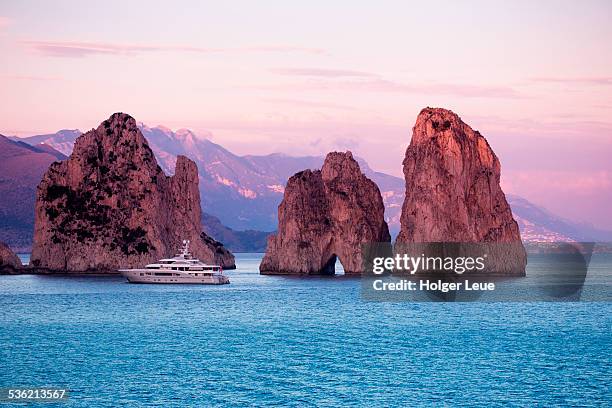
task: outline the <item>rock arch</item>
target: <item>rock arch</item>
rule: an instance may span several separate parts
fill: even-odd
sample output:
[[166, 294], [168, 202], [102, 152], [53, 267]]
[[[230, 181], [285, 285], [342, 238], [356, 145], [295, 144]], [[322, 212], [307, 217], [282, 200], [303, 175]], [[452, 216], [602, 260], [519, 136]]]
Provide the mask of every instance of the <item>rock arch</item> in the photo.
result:
[[380, 192], [376, 184], [364, 175], [350, 152], [333, 152], [328, 154], [321, 170], [307, 170], [297, 173], [289, 179], [285, 191], [284, 198], [278, 209], [279, 224], [278, 233], [269, 238], [266, 253], [260, 267], [261, 274], [281, 274], [326, 275], [331, 274], [330, 263], [331, 259], [340, 258], [346, 275], [362, 273], [362, 245], [377, 242], [390, 242], [388, 227], [384, 219], [384, 206]]
[[[326, 257], [323, 258], [322, 263], [323, 266], [321, 270], [321, 275], [335, 275], [336, 265], [338, 261], [338, 256], [335, 254], [331, 254], [330, 256]], [[327, 260], [324, 259], [327, 258]]]

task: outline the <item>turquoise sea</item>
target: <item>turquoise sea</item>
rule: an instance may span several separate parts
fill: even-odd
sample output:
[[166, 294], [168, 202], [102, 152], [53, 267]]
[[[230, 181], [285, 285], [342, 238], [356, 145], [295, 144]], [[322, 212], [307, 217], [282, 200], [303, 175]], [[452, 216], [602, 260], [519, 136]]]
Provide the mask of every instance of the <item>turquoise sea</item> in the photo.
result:
[[422, 303], [369, 303], [361, 299], [359, 278], [303, 278], [260, 276], [257, 269], [262, 254], [237, 254], [237, 270], [228, 272], [232, 283], [224, 286], [165, 286], [128, 284], [120, 277], [0, 276], [0, 387], [25, 386], [67, 387], [71, 397], [65, 402], [43, 404], [47, 407], [130, 407], [271, 406], [462, 406], [610, 406], [612, 402], [612, 306], [610, 302]]

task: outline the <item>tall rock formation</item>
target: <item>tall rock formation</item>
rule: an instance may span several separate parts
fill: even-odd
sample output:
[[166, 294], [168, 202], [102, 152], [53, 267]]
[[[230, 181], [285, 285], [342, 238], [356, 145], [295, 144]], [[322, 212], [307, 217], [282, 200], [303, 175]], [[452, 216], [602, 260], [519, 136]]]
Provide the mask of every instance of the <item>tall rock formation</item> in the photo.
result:
[[14, 252], [4, 243], [0, 242], [0, 274], [10, 274], [18, 272], [18, 270], [22, 268], [22, 264], [20, 260]]
[[493, 272], [508, 275], [524, 275], [526, 256], [518, 228], [500, 185], [500, 162], [484, 137], [461, 120], [459, 116], [449, 110], [438, 108], [424, 108], [418, 116], [413, 131], [412, 139], [403, 162], [403, 169], [406, 181], [406, 194], [401, 217], [401, 230], [397, 239], [398, 243], [458, 242], [463, 243], [486, 243], [491, 256], [489, 261]]
[[334, 267], [337, 257], [342, 264], [346, 274], [357, 274], [362, 272], [362, 244], [390, 241], [388, 227], [384, 219], [384, 207], [380, 192], [376, 184], [365, 176], [350, 152], [342, 153], [334, 152], [328, 154], [320, 171], [305, 170], [296, 174], [290, 178], [285, 189], [283, 200], [278, 209], [279, 224], [278, 233], [269, 237], [266, 253], [260, 267], [261, 274], [292, 274], [325, 275], [334, 274]]
[[120, 267], [137, 267], [175, 253], [184, 239], [191, 240], [191, 253], [203, 260], [220, 264], [225, 268], [234, 267], [234, 256], [219, 243], [202, 233], [198, 172], [195, 163], [182, 155], [177, 158], [175, 176], [169, 177], [164, 174], [133, 118], [127, 114], [115, 113], [98, 127], [80, 136], [76, 141], [73, 152], [67, 160], [52, 164], [38, 186], [35, 213], [35, 228], [31, 264], [35, 268], [53, 271], [84, 272], [115, 272]]

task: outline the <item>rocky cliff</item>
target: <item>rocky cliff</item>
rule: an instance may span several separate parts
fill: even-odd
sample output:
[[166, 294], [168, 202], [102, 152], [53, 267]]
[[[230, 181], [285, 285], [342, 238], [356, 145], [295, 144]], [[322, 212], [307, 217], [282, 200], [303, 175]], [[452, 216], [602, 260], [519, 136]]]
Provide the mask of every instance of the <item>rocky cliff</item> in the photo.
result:
[[376, 184], [365, 176], [350, 152], [342, 153], [335, 152], [328, 154], [320, 171], [305, 170], [296, 174], [289, 179], [284, 192], [284, 197], [278, 209], [279, 226], [278, 233], [269, 238], [266, 253], [260, 267], [261, 274], [334, 274], [334, 267], [337, 257], [342, 264], [346, 274], [362, 273], [362, 243], [390, 242], [388, 227], [384, 219], [384, 207], [380, 192]]
[[403, 162], [403, 169], [406, 181], [406, 194], [401, 217], [401, 229], [397, 243], [452, 242], [497, 244], [487, 246], [493, 253], [489, 264], [501, 274], [520, 275], [524, 274], [526, 258], [518, 227], [500, 185], [500, 162], [484, 137], [461, 120], [459, 116], [449, 110], [437, 108], [424, 108], [418, 116], [413, 131], [412, 139]]
[[8, 246], [1, 242], [0, 243], [0, 274], [10, 274], [15, 273], [22, 268], [22, 264], [20, 260], [17, 256]]
[[77, 139], [72, 153], [66, 161], [52, 164], [38, 186], [35, 211], [35, 228], [31, 264], [35, 268], [56, 271], [81, 272], [113, 272], [120, 267], [137, 267], [175, 253], [184, 239], [190, 239], [193, 254], [203, 260], [221, 264], [225, 268], [234, 267], [234, 256], [219, 243], [202, 233], [198, 172], [195, 163], [183, 156], [178, 157], [174, 176], [169, 177], [164, 174], [133, 118], [126, 114], [116, 113], [98, 127], [82, 135]]

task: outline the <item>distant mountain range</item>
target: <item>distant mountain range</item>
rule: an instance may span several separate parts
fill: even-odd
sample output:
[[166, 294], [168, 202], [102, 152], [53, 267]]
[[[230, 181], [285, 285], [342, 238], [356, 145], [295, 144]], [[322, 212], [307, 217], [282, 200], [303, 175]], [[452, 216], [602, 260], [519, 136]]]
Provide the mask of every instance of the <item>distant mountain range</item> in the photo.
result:
[[515, 195], [508, 194], [507, 199], [511, 207], [515, 220], [518, 222], [521, 233], [522, 239], [526, 241], [545, 242], [558, 242], [571, 240], [581, 242], [612, 242], [612, 231], [601, 230], [585, 223], [578, 223], [567, 220], [554, 214], [543, 208], [539, 207], [525, 199]]
[[10, 137], [11, 140], [16, 141], [22, 141], [34, 146], [43, 144], [52, 147], [56, 151], [67, 157], [72, 151], [76, 138], [82, 134], [81, 130], [75, 129], [73, 130], [65, 129], [52, 134], [37, 135], [21, 139], [17, 137]]
[[[277, 207], [282, 199], [286, 182], [291, 175], [302, 170], [320, 168], [324, 158], [317, 156], [296, 157], [280, 154], [239, 156], [211, 141], [208, 134], [198, 136], [188, 129], [173, 131], [161, 126], [151, 127], [139, 123], [140, 130], [148, 140], [164, 172], [173, 174], [177, 155], [186, 155], [196, 162], [199, 169], [204, 225], [208, 233], [235, 251], [255, 251], [264, 249], [266, 236], [277, 228]], [[53, 161], [69, 155], [76, 139], [82, 133], [77, 130], [62, 130], [56, 133], [22, 138], [3, 138], [2, 143], [12, 142], [19, 146], [27, 157], [8, 163], [3, 160], [5, 149], [0, 154], [0, 226], [28, 221], [28, 213], [33, 223], [33, 207], [35, 187], [47, 166]], [[612, 241], [612, 232], [598, 230], [590, 226], [565, 220], [520, 197], [508, 195], [508, 200], [521, 229], [522, 239], [536, 241], [585, 240]], [[363, 159], [357, 158], [363, 172], [378, 184], [385, 204], [385, 216], [394, 237], [399, 230], [399, 221], [405, 188], [404, 179], [372, 170]], [[10, 246], [19, 246], [7, 235], [15, 237], [14, 226], [11, 233], [0, 232], [0, 240], [9, 241]], [[27, 181], [18, 181], [20, 169], [28, 173]], [[17, 212], [14, 208], [16, 202], [24, 203]], [[11, 194], [6, 194], [11, 185], [28, 187], [13, 187]], [[30, 166], [31, 157], [35, 157], [34, 166]], [[22, 214], [16, 218], [16, 212]], [[21, 201], [20, 196], [27, 197]], [[6, 209], [12, 205], [13, 210]]]
[[20, 141], [14, 141], [0, 135], [0, 241], [5, 242], [15, 250], [21, 250], [28, 249], [31, 245], [33, 234], [34, 208], [36, 188], [44, 173], [52, 162], [59, 160], [63, 160], [67, 157], [48, 145], [37, 144], [35, 147]]
[[[199, 169], [202, 204], [204, 211], [219, 218], [223, 224], [235, 230], [247, 230], [274, 231], [277, 226], [277, 207], [283, 196], [285, 183], [290, 176], [301, 170], [320, 168], [324, 158], [317, 156], [294, 157], [278, 153], [261, 156], [252, 155], [242, 156], [236, 155], [205, 137], [197, 136], [189, 129], [181, 129], [174, 132], [162, 126], [150, 127], [139, 123], [139, 128], [147, 139], [163, 170], [169, 174], [173, 174], [177, 155], [185, 155], [196, 161]], [[387, 211], [387, 216], [392, 233], [399, 231], [399, 217], [403, 200], [404, 181], [400, 178], [373, 171], [364, 160], [357, 158], [365, 174], [378, 184], [384, 199]], [[44, 143], [65, 154], [70, 154], [75, 140], [81, 133], [77, 130], [62, 130], [56, 134], [35, 136], [20, 139], [12, 138], [32, 144]]]

